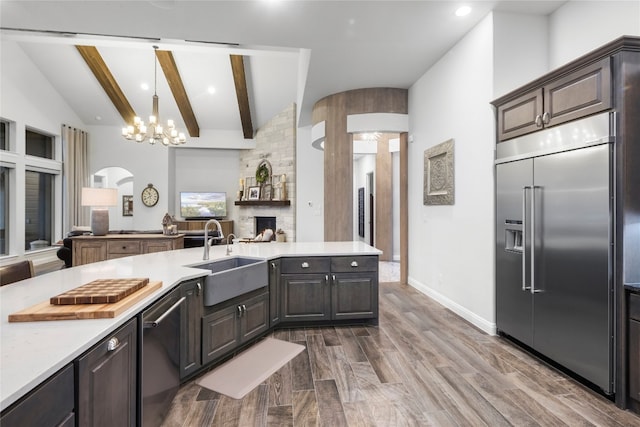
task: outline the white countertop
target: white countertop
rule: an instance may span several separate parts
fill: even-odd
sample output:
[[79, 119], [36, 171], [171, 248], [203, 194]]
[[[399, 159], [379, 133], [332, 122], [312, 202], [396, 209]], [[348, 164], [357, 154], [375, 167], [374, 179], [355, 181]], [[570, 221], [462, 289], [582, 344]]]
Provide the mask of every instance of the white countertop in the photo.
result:
[[[79, 266], [50, 273], [0, 288], [0, 387], [1, 411], [46, 379], [100, 341], [157, 299], [185, 280], [205, 276], [208, 271], [187, 266], [202, 263], [203, 248], [200, 247], [128, 257]], [[147, 277], [152, 281], [163, 281], [162, 288], [113, 319], [48, 321], [32, 322], [8, 322], [8, 315], [47, 300], [51, 297], [100, 278], [126, 278]], [[267, 259], [292, 256], [379, 255], [382, 251], [360, 242], [273, 243], [239, 243], [232, 245], [233, 251], [231, 256], [246, 256]], [[226, 244], [210, 247], [210, 260], [226, 258]]]

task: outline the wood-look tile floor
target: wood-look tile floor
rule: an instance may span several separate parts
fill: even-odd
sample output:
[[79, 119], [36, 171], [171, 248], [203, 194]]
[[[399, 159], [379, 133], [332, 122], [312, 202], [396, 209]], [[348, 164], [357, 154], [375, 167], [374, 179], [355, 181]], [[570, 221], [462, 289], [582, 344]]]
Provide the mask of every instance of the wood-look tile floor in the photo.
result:
[[182, 386], [165, 421], [164, 426], [419, 426], [640, 426], [640, 417], [619, 409], [611, 402], [530, 356], [503, 339], [486, 335], [454, 314], [412, 288], [395, 283], [380, 283], [380, 320], [378, 326], [336, 327], [276, 330], [273, 337], [303, 344], [307, 349], [242, 399], [235, 400], [199, 387], [192, 381]]

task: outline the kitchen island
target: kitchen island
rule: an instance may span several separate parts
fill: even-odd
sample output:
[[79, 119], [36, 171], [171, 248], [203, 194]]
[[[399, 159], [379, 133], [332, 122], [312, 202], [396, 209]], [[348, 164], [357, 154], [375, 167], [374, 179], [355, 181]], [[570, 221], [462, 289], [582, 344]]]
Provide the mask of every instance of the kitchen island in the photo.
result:
[[[0, 313], [2, 317], [0, 340], [1, 367], [0, 382], [1, 410], [4, 410], [54, 374], [72, 362], [146, 308], [186, 280], [201, 278], [209, 273], [205, 270], [192, 267], [202, 262], [203, 248], [186, 249], [133, 256], [79, 266], [50, 273], [0, 288]], [[48, 300], [54, 296], [97, 279], [110, 278], [128, 278], [147, 277], [152, 281], [161, 281], [163, 285], [159, 289], [130, 307], [123, 313], [111, 319], [48, 321], [8, 323], [8, 315]], [[232, 255], [226, 255], [226, 245], [210, 247], [210, 260], [222, 259], [231, 256], [253, 257], [269, 261], [274, 259], [294, 257], [332, 257], [362, 255], [378, 256], [381, 252], [375, 248], [360, 242], [275, 243], [259, 244], [234, 244]]]

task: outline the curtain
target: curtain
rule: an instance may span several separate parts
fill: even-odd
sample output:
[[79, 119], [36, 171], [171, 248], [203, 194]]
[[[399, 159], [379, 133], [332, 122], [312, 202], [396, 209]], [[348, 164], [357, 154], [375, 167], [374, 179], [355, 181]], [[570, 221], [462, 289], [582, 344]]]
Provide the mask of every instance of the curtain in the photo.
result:
[[81, 206], [81, 195], [82, 187], [86, 187], [89, 180], [87, 155], [88, 149], [88, 134], [84, 131], [65, 125], [62, 126], [63, 162], [63, 229], [65, 233], [71, 230], [74, 225], [89, 225], [89, 210]]

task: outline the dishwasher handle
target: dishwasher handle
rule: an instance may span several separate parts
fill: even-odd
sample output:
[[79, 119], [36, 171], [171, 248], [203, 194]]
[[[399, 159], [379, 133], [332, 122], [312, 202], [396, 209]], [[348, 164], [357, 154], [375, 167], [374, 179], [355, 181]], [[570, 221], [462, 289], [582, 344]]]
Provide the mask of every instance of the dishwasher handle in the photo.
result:
[[145, 329], [148, 328], [153, 328], [158, 327], [163, 320], [173, 311], [179, 307], [182, 303], [182, 302], [186, 300], [186, 297], [182, 297], [167, 310], [159, 316], [156, 320], [150, 321], [145, 321], [143, 326]]

